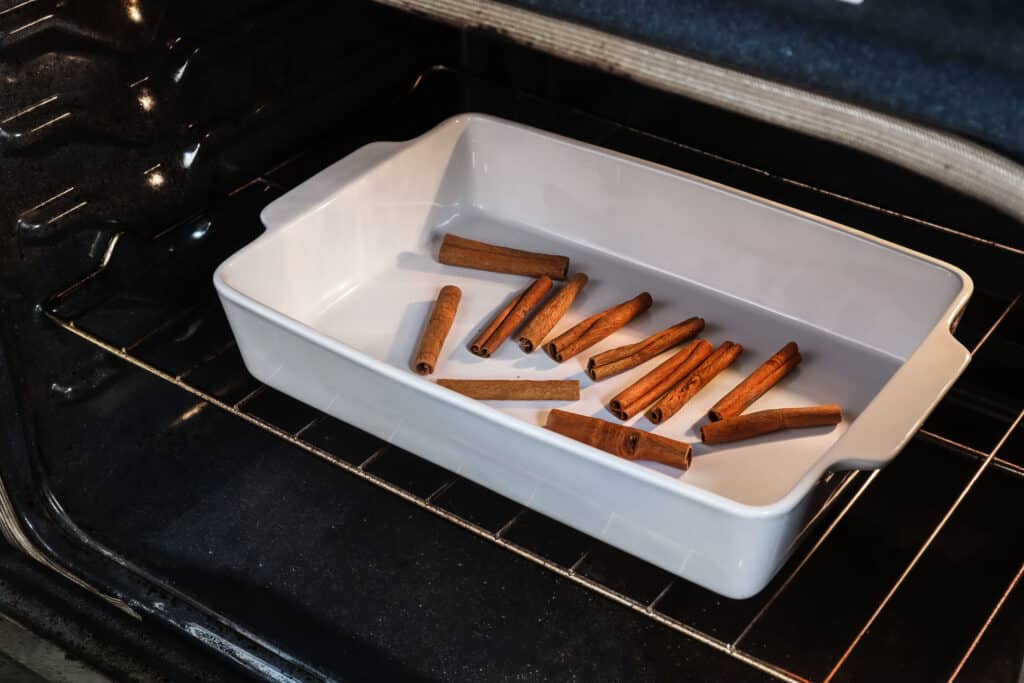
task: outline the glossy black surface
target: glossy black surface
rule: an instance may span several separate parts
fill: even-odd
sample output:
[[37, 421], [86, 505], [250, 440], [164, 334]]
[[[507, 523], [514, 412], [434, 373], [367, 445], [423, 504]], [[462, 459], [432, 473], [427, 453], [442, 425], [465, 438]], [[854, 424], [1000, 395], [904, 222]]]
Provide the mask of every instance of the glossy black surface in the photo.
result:
[[517, 516], [524, 509], [519, 504], [465, 479], [459, 479], [437, 498], [438, 503], [447, 510], [472, 523], [489, 531], [498, 532]]
[[975, 355], [970, 365], [955, 385], [941, 407], [925, 424], [925, 428], [986, 452], [996, 445], [1024, 406], [1024, 386], [1019, 379], [1024, 376], [1024, 306], [1016, 305]]
[[994, 295], [985, 291], [978, 291], [971, 297], [970, 304], [958, 322], [955, 332], [956, 338], [967, 348], [973, 351], [978, 344], [984, 340], [987, 333], [1006, 311], [1012, 301], [1006, 297]]
[[359, 464], [385, 446], [384, 442], [352, 426], [328, 416], [323, 416], [319, 421], [302, 433], [302, 438], [311, 445], [329, 452], [333, 455], [353, 464]]
[[399, 487], [423, 498], [430, 496], [453, 477], [448, 471], [399, 448], [387, 448], [371, 462], [365, 466], [366, 470], [389, 481], [396, 483]]
[[[1024, 517], [1006, 503], [1024, 498], [1024, 476], [989, 467], [980, 477], [909, 576], [904, 587], [895, 596], [870, 631], [858, 645], [835, 680], [858, 681], [888, 675], [900, 681], [925, 681], [945, 680], [951, 675], [993, 607], [1016, 574], [1024, 557]], [[901, 653], [899, 658], [891, 658], [883, 667], [887, 654], [896, 650]]]
[[[104, 32], [49, 30], [12, 42], [20, 59], [2, 64], [23, 86], [17, 106], [77, 88], [87, 94], [113, 79], [127, 90], [104, 85], [114, 113], [146, 70], [158, 103], [145, 118], [110, 119], [102, 98], [78, 98], [71, 119], [84, 121], [2, 151], [0, 282], [3, 390], [14, 417], [1, 424], [10, 447], [1, 462], [4, 481], [33, 532], [54, 554], [99, 586], [124, 597], [147, 617], [185, 634], [198, 623], [292, 677], [638, 680], [762, 680], [764, 673], [588, 588], [614, 591], [712, 639], [814, 680], [828, 673], [980, 467], [981, 456], [919, 437], [880, 475], [857, 474], [837, 496], [767, 590], [747, 601], [729, 601], [669, 575], [266, 388], [245, 371], [211, 288], [212, 268], [261, 231], [257, 213], [271, 199], [367, 141], [410, 138], [460, 110], [489, 112], [664, 163], [810, 210], [960, 264], [980, 288], [957, 333], [966, 344], [982, 344], [974, 363], [927, 425], [931, 432], [985, 451], [1000, 439], [1020, 410], [1021, 305], [988, 331], [1020, 290], [1021, 257], [1014, 252], [830, 194], [840, 193], [988, 238], [1019, 234], [1020, 227], [962, 197], [855, 153], [780, 131], [478, 35], [463, 35], [366, 4], [145, 3], [139, 12], [165, 11], [161, 24], [134, 29], [109, 21]], [[1009, 582], [1006, 568], [1023, 560], [1012, 515], [1019, 496], [1014, 472], [992, 463], [848, 660], [852, 673], [886, 681], [885, 643], [898, 639], [916, 653], [939, 641], [947, 650], [933, 668], [901, 668], [906, 677], [950, 671]], [[316, 454], [357, 466], [490, 532], [572, 574], [561, 576], [341, 470]], [[243, 413], [236, 416], [65, 331], [45, 315], [46, 310]], [[933, 617], [940, 586], [960, 580], [960, 560], [998, 563], [1000, 576], [950, 599], [941, 619]], [[991, 655], [993, 671], [1020, 654], [997, 628], [968, 661]], [[50, 298], [95, 269], [110, 254], [107, 269], [75, 289]], [[998, 455], [1024, 463], [1018, 435]], [[259, 426], [263, 422], [301, 440], [293, 444]], [[71, 186], [77, 189], [38, 209], [26, 210]]]
[[510, 540], [566, 569], [576, 566], [585, 556], [594, 542], [589, 537], [536, 512], [527, 511], [505, 535]]
[[1007, 586], [1008, 592], [1005, 596], [1005, 600], [996, 613], [965, 662], [960, 673], [960, 680], [981, 683], [1000, 683], [1006, 681], [1019, 680], [1024, 670], [1024, 580], [1024, 564], [1021, 564], [1013, 584]]
[[[54, 644], [112, 680], [164, 681], [214, 680], [227, 682], [251, 680], [217, 656], [196, 647], [192, 640], [180, 636], [154, 622], [148, 622], [141, 629], [139, 620], [75, 585], [4, 543], [0, 548], [0, 614], [29, 630], [42, 639]], [[14, 671], [0, 666], [0, 679], [8, 683], [26, 683], [45, 680], [25, 676], [27, 670]]]
[[1018, 426], [1010, 435], [1006, 442], [999, 452], [999, 456], [1003, 459], [1013, 463], [1018, 466], [1024, 469], [1024, 427]]
[[[976, 470], [977, 463], [959, 458], [938, 446], [914, 441], [866, 487], [863, 494], [781, 596], [743, 641], [742, 646], [757, 655], [767, 656], [800, 675], [819, 681], [827, 674]], [[908, 632], [903, 635], [911, 639], [916, 635]]]

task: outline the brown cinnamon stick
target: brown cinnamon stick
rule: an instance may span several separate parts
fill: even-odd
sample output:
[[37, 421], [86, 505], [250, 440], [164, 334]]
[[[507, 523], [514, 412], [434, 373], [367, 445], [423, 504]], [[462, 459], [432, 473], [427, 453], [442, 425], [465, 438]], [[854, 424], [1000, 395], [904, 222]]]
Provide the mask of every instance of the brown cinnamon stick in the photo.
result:
[[534, 316], [519, 335], [519, 345], [524, 352], [530, 353], [536, 348], [542, 345], [543, 340], [564, 315], [582, 289], [588, 281], [588, 275], [581, 273], [576, 273]]
[[786, 429], [834, 425], [842, 420], [841, 407], [835, 404], [817, 406], [766, 410], [724, 419], [704, 425], [701, 430], [702, 441], [707, 444], [717, 444], [746, 439]]
[[648, 309], [653, 301], [649, 293], [643, 292], [635, 298], [591, 316], [549, 342], [544, 348], [552, 358], [558, 362], [563, 362], [592, 346], [621, 328], [638, 315]]
[[638, 381], [615, 396], [609, 403], [609, 411], [620, 419], [626, 420], [639, 413], [666, 393], [669, 389], [699, 366], [713, 352], [713, 347], [707, 340], [700, 339], [693, 341]]
[[461, 291], [458, 287], [451, 285], [446, 285], [440, 291], [436, 299], [413, 360], [413, 368], [418, 374], [425, 375], [433, 373], [440, 351], [453, 323], [461, 297]]
[[695, 395], [723, 370], [730, 365], [742, 351], [742, 345], [726, 341], [710, 355], [695, 370], [672, 387], [646, 414], [650, 421], [659, 424], [667, 420], [675, 414]]
[[791, 371], [800, 362], [801, 358], [797, 344], [791, 341], [771, 357], [715, 404], [709, 412], [709, 418], [713, 421], [734, 417], [739, 415]]
[[552, 280], [545, 274], [536, 280], [499, 313], [471, 344], [470, 349], [472, 353], [486, 358], [496, 351], [500, 346], [520, 325], [532, 309], [536, 307], [552, 287]]
[[639, 342], [627, 345], [598, 354], [588, 360], [587, 373], [593, 380], [598, 381], [625, 371], [644, 363], [662, 352], [695, 336], [704, 329], [705, 321], [699, 317], [693, 317], [656, 333]]
[[628, 460], [644, 460], [658, 462], [684, 470], [688, 469], [691, 463], [692, 447], [688, 444], [630, 427], [615, 424], [599, 419], [555, 409], [550, 411], [546, 424], [546, 428]]
[[555, 280], [565, 280], [569, 266], [569, 257], [532, 252], [494, 245], [446, 233], [443, 239], [438, 255], [438, 261], [444, 264], [471, 268], [489, 271], [538, 277], [545, 275]]
[[438, 384], [472, 398], [483, 400], [550, 400], [573, 401], [580, 399], [579, 380], [485, 380], [437, 379]]

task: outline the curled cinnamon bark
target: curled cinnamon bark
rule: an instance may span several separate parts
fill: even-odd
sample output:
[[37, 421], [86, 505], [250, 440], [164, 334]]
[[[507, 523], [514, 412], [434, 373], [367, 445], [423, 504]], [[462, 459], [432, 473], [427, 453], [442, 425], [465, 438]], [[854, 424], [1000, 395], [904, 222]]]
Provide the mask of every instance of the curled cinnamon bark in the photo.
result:
[[574, 401], [580, 398], [579, 380], [484, 380], [438, 379], [438, 384], [472, 398], [483, 400], [551, 400]]
[[588, 362], [587, 373], [595, 381], [607, 378], [633, 368], [649, 360], [662, 352], [695, 336], [704, 329], [705, 321], [698, 317], [693, 317], [656, 333], [639, 342], [612, 349], [591, 357]]
[[446, 285], [440, 291], [436, 299], [429, 319], [420, 341], [413, 363], [413, 368], [418, 374], [425, 375], [433, 373], [439, 355], [444, 342], [452, 326], [461, 297], [461, 291], [458, 287], [451, 285]]
[[707, 340], [699, 339], [693, 341], [638, 381], [615, 396], [609, 403], [609, 411], [620, 419], [627, 420], [642, 411], [661, 397], [673, 386], [699, 366], [713, 352], [713, 347]]
[[716, 376], [733, 362], [742, 351], [742, 345], [726, 341], [708, 357], [695, 370], [672, 387], [646, 414], [650, 421], [659, 424], [667, 420], [675, 414]]
[[558, 362], [562, 362], [589, 348], [624, 326], [638, 315], [648, 309], [653, 301], [649, 293], [643, 292], [637, 297], [587, 318], [546, 344], [544, 348], [552, 358]]
[[692, 455], [692, 447], [688, 444], [630, 427], [615, 424], [599, 419], [555, 409], [549, 412], [546, 424], [546, 428], [628, 460], [644, 460], [658, 462], [684, 470], [689, 468]]
[[531, 310], [537, 306], [552, 286], [552, 280], [544, 274], [515, 298], [499, 313], [471, 344], [470, 349], [472, 353], [486, 358], [496, 351], [500, 346], [519, 326], [525, 319]]
[[565, 280], [569, 266], [569, 257], [537, 253], [489, 244], [447, 233], [444, 237], [438, 255], [438, 261], [444, 264], [497, 272], [538, 277], [545, 275], [555, 280]]
[[841, 407], [835, 404], [817, 406], [779, 409], [760, 411], [724, 419], [704, 425], [701, 430], [702, 441], [706, 444], [717, 444], [746, 439], [786, 429], [835, 425], [842, 421]]
[[715, 421], [739, 415], [797, 366], [801, 359], [797, 343], [791, 341], [765, 362], [714, 405], [709, 412], [710, 420]]
[[519, 334], [519, 345], [524, 352], [530, 353], [536, 348], [541, 346], [544, 339], [565, 314], [579, 293], [588, 281], [588, 276], [583, 273], [576, 273], [569, 280], [534, 316]]

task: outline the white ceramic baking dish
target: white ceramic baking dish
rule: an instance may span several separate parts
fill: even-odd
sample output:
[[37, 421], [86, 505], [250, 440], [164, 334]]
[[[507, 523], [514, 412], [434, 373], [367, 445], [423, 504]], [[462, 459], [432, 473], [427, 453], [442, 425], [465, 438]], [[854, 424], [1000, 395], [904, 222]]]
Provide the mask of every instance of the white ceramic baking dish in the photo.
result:
[[[881, 467], [897, 453], [962, 370], [970, 356], [949, 332], [972, 292], [971, 279], [955, 267], [841, 226], [684, 173], [491, 117], [464, 114], [411, 141], [374, 143], [356, 151], [270, 204], [261, 214], [268, 231], [217, 268], [215, 284], [248, 369], [266, 384], [608, 543], [722, 594], [739, 599], [760, 591], [783, 562], [806, 516], [816, 484], [828, 470]], [[584, 399], [557, 407], [614, 420], [604, 407], [610, 397], [654, 367], [657, 361], [596, 384], [583, 373], [588, 352], [558, 366], [540, 351], [525, 356], [512, 339], [487, 361], [468, 353], [470, 337], [530, 279], [439, 265], [436, 259], [437, 242], [446, 231], [502, 245], [570, 256], [573, 270], [589, 273], [590, 282], [555, 332], [646, 289], [656, 301], [650, 311], [596, 347], [594, 353], [626, 343], [695, 314], [707, 318], [710, 341], [735, 340], [746, 347], [742, 357], [656, 433], [695, 442], [707, 408], [789, 339], [798, 341], [805, 360], [792, 374], [751, 409], [838, 402], [846, 412], [839, 427], [786, 432], [714, 448], [696, 444], [693, 467], [685, 474], [660, 465], [624, 461], [541, 428], [549, 404], [475, 401], [435, 385], [434, 378], [580, 378]], [[463, 302], [433, 378], [419, 377], [408, 365], [437, 290], [449, 282], [463, 288]], [[652, 428], [642, 415], [630, 423]]]

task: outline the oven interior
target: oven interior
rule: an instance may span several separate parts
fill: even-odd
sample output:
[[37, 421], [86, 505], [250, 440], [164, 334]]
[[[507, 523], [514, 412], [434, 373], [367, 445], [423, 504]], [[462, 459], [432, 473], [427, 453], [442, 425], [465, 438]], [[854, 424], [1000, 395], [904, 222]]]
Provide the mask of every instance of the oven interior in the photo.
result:
[[[1, 399], [5, 414], [5, 529], [144, 623], [192, 639], [252, 674], [314, 680], [352, 676], [460, 679], [528, 678], [661, 678], [714, 671], [724, 679], [851, 680], [884, 676], [915, 680], [991, 678], [1020, 665], [1024, 518], [1016, 512], [1024, 489], [1024, 305], [1019, 304], [1024, 247], [1020, 224], [974, 201], [868, 156], [644, 87], [623, 77], [560, 61], [492, 34], [455, 29], [368, 3], [170, 3], [156, 25], [68, 12], [46, 30], [8, 31], [0, 66], [13, 89], [0, 112], [0, 205], [7, 228], [0, 237]], [[270, 201], [366, 142], [415, 137], [449, 116], [466, 111], [488, 113], [671, 166], [850, 225], [958, 265], [974, 278], [977, 290], [956, 332], [974, 356], [967, 371], [901, 455], [882, 472], [833, 472], [819, 486], [818, 502], [785, 567], [764, 592], [748, 600], [730, 601], [667, 574], [262, 386], [246, 373], [212, 288], [212, 269], [263, 231], [258, 212]], [[133, 3], [143, 13], [159, 3]]]

